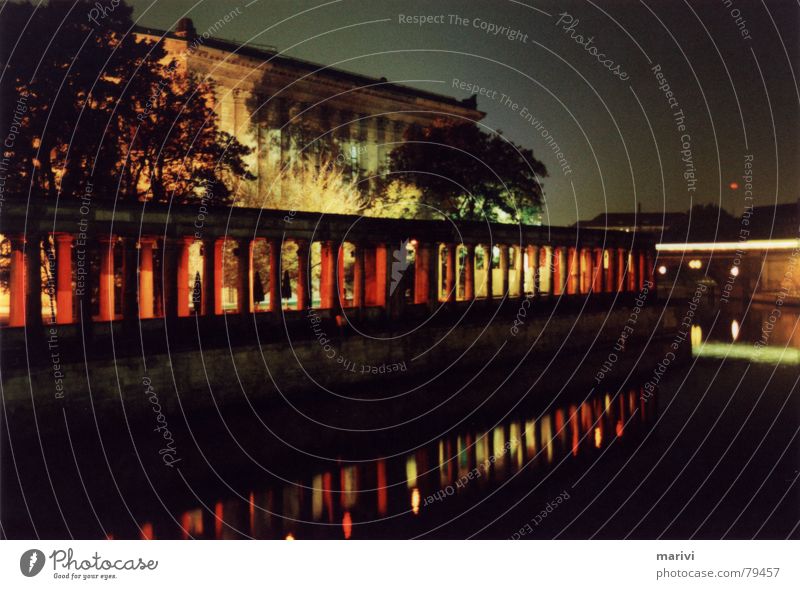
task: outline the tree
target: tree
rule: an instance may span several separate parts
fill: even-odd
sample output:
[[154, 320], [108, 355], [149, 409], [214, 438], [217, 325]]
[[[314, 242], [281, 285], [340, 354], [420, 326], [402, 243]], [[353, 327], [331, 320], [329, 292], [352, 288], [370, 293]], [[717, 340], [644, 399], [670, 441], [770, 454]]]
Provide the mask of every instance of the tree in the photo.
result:
[[440, 210], [456, 218], [473, 219], [507, 220], [526, 223], [534, 221], [542, 203], [541, 179], [547, 176], [546, 166], [534, 157], [532, 150], [520, 147], [498, 133], [489, 135], [473, 123], [453, 122], [440, 119], [425, 127], [411, 125], [406, 134], [404, 143], [390, 154], [390, 172], [386, 181], [400, 181], [421, 190], [421, 203]]
[[163, 48], [132, 35], [132, 9], [122, 2], [92, 23], [86, 16], [95, 5], [89, 0], [73, 2], [52, 1], [43, 5], [6, 3], [0, 14], [0, 59], [5, 67], [0, 85], [0, 128], [6, 130], [16, 123], [19, 131], [11, 145], [4, 145], [9, 168], [5, 193], [48, 197], [81, 195], [91, 187], [93, 196], [145, 200], [185, 202], [210, 195], [203, 188], [213, 183], [212, 202], [229, 202], [235, 177], [251, 178], [242, 158], [250, 151], [233, 138], [219, 130], [213, 106], [213, 86], [189, 74], [177, 59], [169, 60]]

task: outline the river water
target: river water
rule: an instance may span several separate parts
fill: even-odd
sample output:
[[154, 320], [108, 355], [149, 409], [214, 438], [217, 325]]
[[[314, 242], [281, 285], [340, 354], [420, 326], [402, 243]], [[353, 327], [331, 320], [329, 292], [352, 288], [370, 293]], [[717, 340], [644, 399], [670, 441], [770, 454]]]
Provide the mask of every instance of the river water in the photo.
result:
[[[554, 393], [459, 416], [434, 416], [423, 424], [375, 434], [341, 432], [337, 437], [309, 443], [290, 416], [267, 411], [256, 424], [243, 412], [203, 418], [184, 430], [175, 425], [185, 453], [178, 468], [143, 468], [144, 448], [111, 443], [101, 449], [92, 433], [78, 436], [59, 459], [68, 475], [55, 468], [49, 484], [32, 489], [25, 472], [42, 466], [5, 459], [4, 533], [8, 536], [148, 538], [639, 538], [798, 538], [798, 409], [800, 346], [797, 311], [784, 309], [777, 318], [772, 307], [729, 306], [697, 316], [691, 329], [692, 361], [657, 371], [634, 372], [612, 382], [569, 384], [569, 376], [552, 367], [546, 384]], [[11, 481], [19, 477], [25, 487], [27, 504]], [[432, 386], [444, 389], [456, 385], [439, 383]]]

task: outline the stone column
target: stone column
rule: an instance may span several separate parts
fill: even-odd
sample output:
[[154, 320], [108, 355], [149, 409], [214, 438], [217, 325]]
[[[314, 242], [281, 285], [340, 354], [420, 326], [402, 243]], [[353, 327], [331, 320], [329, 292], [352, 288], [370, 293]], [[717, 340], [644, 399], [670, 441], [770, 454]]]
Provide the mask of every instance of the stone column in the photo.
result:
[[486, 245], [488, 246], [483, 246], [485, 267], [486, 273], [486, 278], [485, 282], [486, 286], [485, 291], [485, 296], [486, 300], [490, 300], [494, 298], [493, 285], [493, 245]]
[[336, 267], [338, 263], [338, 254], [339, 248], [337, 243], [330, 241], [326, 241], [321, 243], [321, 275], [320, 282], [321, 308], [326, 309], [334, 309], [338, 310], [337, 300], [338, 292], [336, 277]]
[[430, 270], [431, 260], [433, 256], [431, 245], [418, 242], [416, 246], [415, 259], [415, 277], [414, 300], [415, 304], [424, 304], [429, 303], [430, 289]]
[[[527, 245], [527, 254], [528, 260], [527, 269], [531, 277], [530, 284], [531, 285], [530, 292], [535, 295], [539, 295], [541, 288], [540, 278], [538, 270], [539, 264], [539, 248], [534, 245]], [[525, 278], [523, 278], [523, 286], [525, 286], [526, 282]]]
[[202, 288], [202, 308], [204, 316], [212, 316], [219, 313], [218, 307], [221, 295], [220, 291], [216, 288], [217, 284], [218, 247], [216, 238], [210, 237], [203, 239], [203, 265]]
[[636, 291], [638, 284], [638, 250], [631, 249], [629, 253], [629, 271], [628, 290], [632, 292]]
[[153, 250], [155, 243], [154, 239], [150, 238], [143, 238], [140, 240], [139, 261], [140, 268], [139, 273], [139, 317], [143, 319], [154, 318]]
[[443, 297], [446, 302], [455, 302], [456, 298], [456, 245], [452, 243], [445, 244], [446, 250], [446, 262], [445, 287]]
[[547, 294], [552, 297], [556, 291], [556, 273], [555, 275], [556, 262], [555, 249], [551, 246], [543, 246], [544, 256], [544, 266], [548, 276], [547, 283]]
[[238, 281], [237, 288], [238, 310], [239, 314], [248, 314], [253, 312], [253, 301], [252, 282], [253, 270], [252, 266], [253, 240], [250, 238], [240, 238], [238, 241], [237, 253], [238, 269]]
[[73, 235], [61, 233], [55, 235], [56, 247], [56, 260], [57, 268], [56, 287], [57, 291], [56, 295], [57, 307], [57, 323], [62, 324], [68, 324], [74, 322], [73, 307], [72, 266], [72, 249]]
[[566, 291], [567, 294], [575, 294], [579, 289], [578, 279], [579, 277], [579, 272], [578, 250], [574, 247], [569, 247], [566, 251], [567, 255], [566, 276], [567, 280]]
[[340, 303], [341, 308], [347, 306], [347, 298], [345, 274], [345, 255], [346, 251], [343, 243], [339, 245], [336, 261], [336, 295]]
[[24, 247], [25, 241], [23, 237], [19, 236], [14, 236], [10, 238], [11, 247], [9, 288], [10, 300], [10, 309], [9, 326], [16, 327], [25, 325], [26, 290], [25, 277], [25, 262]]
[[580, 264], [579, 275], [580, 293], [585, 294], [589, 293], [591, 289], [593, 267], [591, 249], [587, 248], [581, 248], [579, 251], [579, 260]]
[[275, 313], [281, 309], [281, 274], [280, 270], [281, 262], [281, 247], [280, 240], [275, 238], [268, 239], [269, 251], [269, 311]]
[[353, 306], [357, 308], [363, 308], [365, 305], [365, 247], [361, 244], [355, 244], [354, 276], [353, 297]]
[[594, 264], [592, 282], [592, 288], [593, 292], [601, 293], [604, 292], [605, 272], [603, 264], [604, 264], [604, 259], [603, 248], [594, 249]]
[[525, 249], [521, 246], [515, 246], [515, 252], [517, 253], [515, 267], [515, 277], [518, 289], [518, 296], [523, 299], [525, 295]]
[[501, 298], [508, 295], [509, 289], [509, 252], [508, 245], [502, 244], [498, 244], [500, 252], [499, 266], [501, 277]]
[[177, 315], [180, 317], [188, 317], [190, 314], [190, 298], [191, 288], [189, 282], [189, 269], [190, 247], [193, 241], [192, 237], [184, 237], [177, 240], [178, 254], [177, 279]]
[[[124, 251], [123, 274], [123, 307], [122, 314], [124, 320], [136, 322], [139, 318], [138, 285], [139, 267], [138, 269], [139, 247], [137, 239], [132, 237], [125, 237], [123, 243]], [[60, 315], [61, 302], [59, 298], [58, 306]]]
[[557, 287], [558, 285], [558, 294], [568, 294], [568, 287], [570, 271], [568, 261], [568, 248], [560, 247], [558, 251], [558, 263], [559, 277]]
[[475, 246], [472, 244], [466, 244], [465, 246], [466, 250], [464, 276], [464, 301], [472, 301], [475, 297], [474, 281], [475, 263]]
[[626, 290], [627, 274], [625, 249], [618, 247], [617, 252], [615, 268], [615, 286], [616, 292], [623, 292]]
[[100, 311], [99, 318], [100, 321], [110, 321], [114, 320], [115, 306], [114, 267], [114, 249], [115, 238], [111, 236], [100, 237], [100, 271], [99, 294], [99, 307]]
[[390, 251], [392, 246], [385, 244], [378, 244], [375, 249], [375, 281], [376, 301], [377, 305], [383, 307], [387, 315], [391, 315], [392, 310], [391, 273]]
[[311, 308], [311, 296], [312, 292], [311, 288], [309, 267], [310, 265], [310, 244], [305, 240], [296, 240], [298, 261], [297, 298], [297, 310], [303, 311]]

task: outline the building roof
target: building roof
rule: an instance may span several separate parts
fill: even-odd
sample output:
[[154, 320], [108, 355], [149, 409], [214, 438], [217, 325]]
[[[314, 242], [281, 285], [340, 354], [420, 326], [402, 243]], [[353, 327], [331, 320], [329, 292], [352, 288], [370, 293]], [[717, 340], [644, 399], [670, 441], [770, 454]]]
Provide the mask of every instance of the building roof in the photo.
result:
[[638, 227], [668, 227], [685, 219], [686, 213], [654, 212], [650, 213], [636, 212], [624, 213], [601, 213], [591, 220], [578, 221], [575, 226], [592, 227], [603, 227], [609, 229], [620, 229]]
[[[449, 96], [394, 83], [388, 83], [387, 78], [375, 78], [284, 55], [275, 49], [237, 43], [218, 38], [204, 37], [198, 49], [211, 48], [262, 61], [268, 61], [273, 64], [298, 71], [303, 75], [313, 73], [319, 76], [327, 76], [357, 86], [367, 86], [379, 84], [380, 90], [403, 95], [413, 98], [418, 98], [472, 111], [472, 119], [481, 120], [487, 114], [477, 109], [477, 100], [475, 94], [462, 100]], [[177, 29], [187, 32], [169, 31], [143, 27], [135, 27], [134, 31], [139, 34], [160, 38], [173, 39], [191, 42], [197, 37], [190, 19], [181, 19]]]

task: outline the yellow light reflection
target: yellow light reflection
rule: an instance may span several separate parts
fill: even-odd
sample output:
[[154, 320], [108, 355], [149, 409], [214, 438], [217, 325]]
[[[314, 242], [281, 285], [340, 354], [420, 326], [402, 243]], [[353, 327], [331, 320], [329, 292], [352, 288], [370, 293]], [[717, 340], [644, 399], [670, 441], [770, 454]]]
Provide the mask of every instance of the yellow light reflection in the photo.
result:
[[554, 453], [552, 441], [553, 440], [552, 429], [552, 423], [550, 415], [544, 415], [541, 420], [541, 425], [540, 429], [541, 433], [541, 441], [546, 450], [546, 458], [548, 463], [552, 463]]
[[735, 342], [737, 340], [740, 332], [740, 325], [738, 321], [737, 320], [733, 320], [731, 324], [731, 332], [732, 338]]
[[703, 334], [701, 325], [691, 325], [690, 339], [692, 348], [696, 348], [700, 346], [702, 342]]
[[417, 465], [415, 456], [410, 456], [407, 460], [406, 465], [406, 469], [407, 487], [412, 488], [417, 486]]
[[415, 516], [419, 513], [420, 503], [420, 493], [418, 488], [413, 488], [411, 495], [411, 505], [412, 512]]

